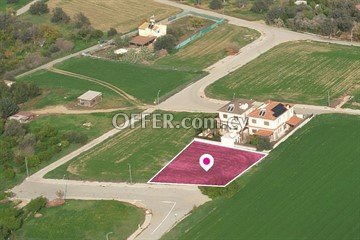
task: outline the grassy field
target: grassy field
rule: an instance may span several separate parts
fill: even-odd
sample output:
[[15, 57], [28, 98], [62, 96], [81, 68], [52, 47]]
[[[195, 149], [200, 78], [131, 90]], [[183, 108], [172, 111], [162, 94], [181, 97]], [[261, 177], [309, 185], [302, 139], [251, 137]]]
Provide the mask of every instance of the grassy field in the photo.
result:
[[168, 70], [163, 70], [141, 65], [134, 65], [126, 63], [107, 61], [89, 58], [74, 58], [61, 64], [57, 68], [71, 72], [77, 73], [95, 78], [112, 84], [118, 87], [143, 102], [152, 104], [156, 98], [159, 90], [160, 90], [160, 97], [163, 97], [174, 90], [186, 85], [203, 74], [199, 72]]
[[239, 97], [250, 98], [258, 100], [275, 99], [290, 102], [296, 102], [312, 104], [327, 105], [327, 91], [330, 91], [331, 99], [334, 99], [349, 91], [360, 82], [360, 48], [313, 42], [292, 42], [279, 45], [248, 64], [210, 86], [206, 90], [208, 96], [215, 98], [227, 99], [231, 99], [234, 93]]
[[226, 48], [229, 44], [234, 42], [238, 43], [241, 48], [253, 41], [261, 35], [257, 32], [249, 29], [228, 24], [223, 24], [207, 34], [174, 54], [161, 58], [154, 63], [157, 65], [170, 66], [175, 68], [190, 69], [203, 69], [209, 66], [227, 56]]
[[[195, 129], [150, 129], [151, 125], [144, 129], [139, 128], [126, 131], [90, 150], [67, 164], [64, 165], [46, 175], [47, 178], [60, 178], [66, 173], [70, 179], [84, 180], [122, 182], [129, 181], [129, 177], [128, 164], [131, 164], [132, 172], [132, 177], [134, 182], [146, 182], [184, 147], [192, 140], [195, 135]], [[175, 120], [179, 121], [184, 117], [193, 117], [198, 115], [187, 113], [176, 113]]]
[[360, 131], [359, 122], [360, 116], [332, 115], [323, 115], [315, 118], [307, 125], [275, 150], [256, 168], [238, 180], [246, 179], [244, 186], [236, 195], [228, 199], [220, 198], [201, 207], [183, 221], [162, 239], [245, 239], [249, 240], [270, 239], [284, 240], [293, 239], [315, 239], [319, 240], [358, 239], [360, 230], [359, 211], [360, 182], [358, 174], [360, 149], [358, 144]]
[[157, 20], [163, 19], [180, 12], [180, 10], [169, 6], [157, 3], [151, 0], [109, 0], [105, 1], [97, 0], [74, 0], [70, 1], [66, 0], [49, 0], [48, 4], [50, 8], [59, 7], [63, 8], [71, 17], [80, 11], [84, 13], [89, 18], [92, 25], [94, 27], [101, 30], [106, 31], [111, 27], [115, 28], [120, 32], [125, 33], [138, 27], [144, 19], [147, 19], [154, 14]]
[[35, 73], [19, 79], [17, 81], [31, 82], [42, 88], [42, 95], [26, 103], [23, 107], [23, 109], [36, 109], [54, 105], [59, 105], [63, 104], [69, 107], [75, 107], [77, 103], [77, 97], [89, 90], [99, 91], [103, 93], [103, 101], [94, 107], [97, 108], [108, 108], [125, 107], [130, 106], [130, 103], [115, 92], [101, 85], [81, 79], [45, 71], [39, 71]]
[[112, 201], [84, 201], [68, 200], [64, 206], [57, 207], [40, 210], [44, 217], [37, 219], [32, 217], [24, 223], [24, 226], [17, 232], [15, 232], [15, 239], [36, 239], [38, 240], [45, 239], [105, 239], [106, 233], [113, 232], [110, 236], [111, 239], [126, 239], [138, 228], [138, 224], [141, 225], [144, 220], [144, 211], [129, 204]]
[[20, 0], [16, 3], [12, 4], [8, 4], [7, 5], [6, 0], [2, 0], [1, 2], [0, 0], [0, 11], [3, 11], [9, 8], [10, 8], [14, 10], [16, 10], [24, 6], [30, 2], [32, 1], [30, 0]]

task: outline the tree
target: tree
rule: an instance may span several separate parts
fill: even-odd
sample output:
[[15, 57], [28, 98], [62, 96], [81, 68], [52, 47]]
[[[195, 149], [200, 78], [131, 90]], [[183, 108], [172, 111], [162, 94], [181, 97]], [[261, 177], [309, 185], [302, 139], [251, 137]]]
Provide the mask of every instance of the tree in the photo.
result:
[[6, 3], [9, 4], [15, 4], [19, 2], [19, 0], [6, 0]]
[[114, 42], [116, 46], [121, 48], [124, 47], [128, 47], [130, 44], [130, 38], [126, 36], [124, 37], [118, 35], [114, 38]]
[[13, 101], [7, 98], [2, 98], [4, 99], [0, 99], [0, 117], [4, 119], [8, 118], [8, 117], [13, 115], [18, 112], [19, 108]]
[[15, 120], [11, 120], [6, 122], [5, 127], [4, 136], [13, 137], [22, 137], [25, 135], [26, 131], [26, 130], [24, 127], [24, 125]]
[[74, 47], [74, 43], [71, 41], [67, 40], [63, 38], [58, 38], [56, 41], [55, 46], [60, 50], [58, 51], [65, 52], [70, 52], [72, 51]]
[[109, 37], [112, 37], [118, 34], [117, 30], [114, 28], [110, 28], [107, 33], [108, 38]]
[[256, 13], [263, 13], [269, 10], [268, 5], [265, 1], [261, 0], [256, 0], [258, 1], [254, 2], [252, 8], [251, 6], [251, 11], [255, 12]]
[[221, 0], [211, 0], [211, 2], [209, 4], [210, 9], [215, 10], [217, 10], [223, 8], [223, 4]]
[[36, 139], [35, 135], [30, 133], [28, 134], [27, 134], [21, 139], [19, 143], [19, 147], [23, 155], [27, 156], [32, 155], [35, 153]]
[[53, 9], [53, 13], [51, 18], [51, 22], [56, 23], [68, 23], [70, 21], [70, 17], [64, 12], [62, 8], [58, 7], [57, 7]]
[[42, 1], [38, 1], [31, 5], [29, 10], [30, 14], [35, 15], [41, 15], [49, 12], [49, 9], [46, 3]]
[[160, 50], [164, 49], [170, 52], [175, 48], [176, 44], [176, 38], [173, 36], [169, 34], [166, 35], [161, 37], [160, 37], [157, 39], [154, 45], [155, 50], [159, 51]]
[[0, 239], [8, 239], [9, 235], [14, 231], [20, 228], [21, 226], [22, 220], [21, 215], [22, 211], [15, 208], [10, 204], [4, 204], [0, 209]]
[[79, 29], [84, 27], [88, 27], [91, 26], [90, 20], [81, 12], [77, 13], [74, 17], [74, 21], [75, 27]]

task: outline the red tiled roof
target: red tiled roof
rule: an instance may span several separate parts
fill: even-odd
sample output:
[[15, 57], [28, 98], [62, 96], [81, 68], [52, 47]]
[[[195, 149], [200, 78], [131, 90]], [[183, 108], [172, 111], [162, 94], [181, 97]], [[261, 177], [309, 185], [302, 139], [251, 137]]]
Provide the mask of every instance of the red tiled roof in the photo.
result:
[[133, 44], [137, 45], [142, 46], [146, 45], [150, 43], [156, 39], [156, 37], [147, 37], [141, 36], [137, 36], [131, 39], [130, 43]]
[[[274, 116], [274, 112], [272, 111], [273, 107], [274, 109], [277, 105], [282, 104], [285, 106], [292, 107], [294, 106], [291, 104], [286, 103], [282, 103], [274, 101], [269, 100], [262, 106], [261, 106], [253, 111], [249, 114], [249, 117], [265, 119], [270, 120], [274, 120], [278, 118]], [[265, 114], [262, 116], [260, 114], [261, 110], [265, 110]]]
[[298, 125], [302, 120], [301, 118], [294, 116], [290, 118], [287, 122], [287, 124], [288, 124], [294, 127]]
[[265, 137], [270, 137], [273, 133], [273, 131], [265, 130], [260, 130], [256, 132], [255, 135]]

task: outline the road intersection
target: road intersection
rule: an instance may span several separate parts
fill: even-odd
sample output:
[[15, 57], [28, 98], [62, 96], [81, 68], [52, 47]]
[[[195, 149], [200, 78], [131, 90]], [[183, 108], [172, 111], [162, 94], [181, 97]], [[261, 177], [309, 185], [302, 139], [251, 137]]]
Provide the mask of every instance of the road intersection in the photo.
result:
[[[82, 147], [41, 170], [28, 178], [21, 184], [12, 189], [17, 198], [30, 199], [42, 195], [50, 199], [54, 199], [57, 190], [66, 188], [66, 199], [95, 199], [99, 200], [114, 199], [131, 203], [151, 210], [152, 214], [150, 225], [138, 235], [136, 239], [158, 239], [180, 220], [185, 217], [195, 207], [207, 202], [209, 198], [203, 195], [197, 187], [187, 186], [176, 186], [140, 184], [129, 185], [125, 183], [91, 182], [64, 180], [44, 179], [43, 176], [47, 173], [71, 160], [75, 157], [119, 133], [121, 130], [113, 129]], [[239, 54], [227, 57], [207, 68], [208, 75], [169, 98], [156, 107], [158, 109], [175, 111], [204, 112], [214, 112], [225, 102], [213, 99], [205, 97], [205, 88], [216, 81], [246, 64], [272, 48], [282, 43], [290, 41], [307, 40], [318, 41], [350, 45], [348, 42], [327, 39], [313, 35], [294, 32], [284, 29], [278, 28], [255, 22], [251, 22], [209, 11], [200, 9], [166, 0], [154, 0], [158, 2], [180, 8], [186, 11], [191, 11], [226, 19], [231, 24], [257, 30], [261, 33], [261, 37], [250, 44], [241, 49]], [[359, 110], [347, 110], [305, 105], [298, 105], [297, 108], [304, 113], [311, 113], [315, 114], [339, 112], [353, 114], [360, 114]], [[83, 51], [58, 59], [26, 73], [31, 73], [40, 69], [48, 69], [58, 63], [86, 52], [97, 50], [101, 46], [97, 45]], [[149, 109], [144, 112], [151, 112], [155, 109]], [[357, 42], [356, 46], [360, 46]]]

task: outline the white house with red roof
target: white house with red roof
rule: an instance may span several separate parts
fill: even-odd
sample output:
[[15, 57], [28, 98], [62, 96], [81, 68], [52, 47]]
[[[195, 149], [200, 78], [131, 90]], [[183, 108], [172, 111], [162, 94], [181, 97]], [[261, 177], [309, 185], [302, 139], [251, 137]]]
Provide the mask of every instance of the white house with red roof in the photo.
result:
[[302, 119], [296, 116], [294, 112], [294, 105], [291, 104], [278, 102], [269, 100], [259, 107], [253, 111], [248, 115], [248, 127], [250, 135], [255, 135], [261, 137], [269, 137], [271, 141], [275, 141], [285, 135], [286, 131], [291, 126], [293, 127], [298, 125], [302, 120]]

